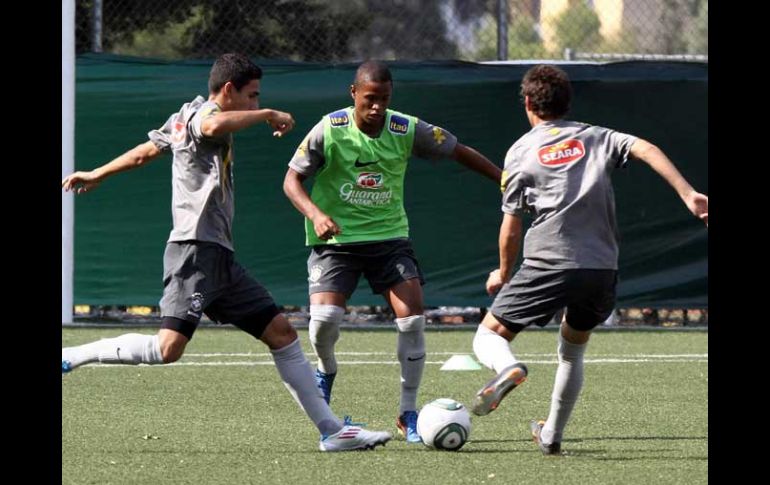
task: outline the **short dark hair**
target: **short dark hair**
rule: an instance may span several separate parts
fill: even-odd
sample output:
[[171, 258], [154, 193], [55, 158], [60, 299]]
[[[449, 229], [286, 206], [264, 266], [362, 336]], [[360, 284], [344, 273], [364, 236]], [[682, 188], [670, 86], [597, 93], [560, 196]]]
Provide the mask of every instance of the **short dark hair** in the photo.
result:
[[362, 82], [392, 82], [392, 75], [387, 65], [382, 62], [374, 60], [363, 62], [357, 69], [354, 80], [354, 84], [357, 85]]
[[238, 91], [254, 79], [261, 79], [262, 75], [261, 68], [249, 60], [247, 56], [237, 53], [226, 53], [217, 58], [211, 69], [208, 84], [210, 93], [218, 93], [227, 82], [231, 82]]
[[521, 93], [522, 97], [528, 96], [530, 101], [530, 108], [538, 117], [545, 119], [561, 118], [569, 111], [572, 95], [572, 90], [569, 78], [563, 70], [553, 65], [537, 65], [527, 71], [521, 83]]

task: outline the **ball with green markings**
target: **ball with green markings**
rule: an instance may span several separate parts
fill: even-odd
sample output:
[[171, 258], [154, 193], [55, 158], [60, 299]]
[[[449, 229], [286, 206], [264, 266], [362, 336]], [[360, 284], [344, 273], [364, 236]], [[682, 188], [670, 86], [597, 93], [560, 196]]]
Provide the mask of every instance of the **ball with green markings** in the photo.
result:
[[426, 446], [433, 449], [453, 451], [459, 450], [468, 440], [471, 429], [470, 415], [464, 405], [452, 399], [446, 398], [439, 398], [425, 405], [420, 411], [417, 422], [417, 431]]

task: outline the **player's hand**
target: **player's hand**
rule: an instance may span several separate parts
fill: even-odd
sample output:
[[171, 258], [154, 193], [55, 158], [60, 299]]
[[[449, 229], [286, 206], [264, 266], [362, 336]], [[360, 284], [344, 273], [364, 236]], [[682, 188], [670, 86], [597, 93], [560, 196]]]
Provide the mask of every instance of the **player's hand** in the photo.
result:
[[706, 195], [696, 192], [692, 192], [685, 201], [688, 208], [694, 215], [703, 221], [708, 228], [708, 198]]
[[332, 238], [333, 236], [341, 233], [341, 229], [333, 219], [325, 214], [321, 213], [313, 219], [314, 231], [319, 239], [326, 241]]
[[66, 177], [62, 180], [62, 188], [66, 191], [73, 191], [78, 194], [87, 192], [95, 188], [99, 185], [100, 181], [96, 175], [92, 172], [86, 172], [78, 171]]
[[486, 284], [486, 288], [487, 292], [490, 296], [494, 296], [501, 288], [503, 286], [503, 282], [501, 278], [499, 269], [496, 269], [490, 272]]
[[273, 110], [274, 112], [271, 118], [267, 120], [268, 123], [274, 131], [273, 132], [273, 136], [281, 137], [282, 136], [293, 128], [295, 124], [295, 122], [291, 114], [289, 113]]

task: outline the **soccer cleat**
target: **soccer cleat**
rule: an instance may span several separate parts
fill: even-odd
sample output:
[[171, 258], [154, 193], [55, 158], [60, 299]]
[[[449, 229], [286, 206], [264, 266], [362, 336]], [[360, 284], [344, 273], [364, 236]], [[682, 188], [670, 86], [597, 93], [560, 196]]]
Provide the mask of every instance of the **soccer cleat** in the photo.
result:
[[402, 415], [398, 417], [396, 423], [399, 433], [406, 438], [406, 441], [410, 443], [421, 443], [422, 440], [416, 429], [418, 414], [416, 411], [405, 411]]
[[369, 431], [357, 426], [346, 424], [336, 433], [326, 436], [322, 436], [319, 445], [319, 450], [330, 452], [360, 450], [372, 449], [379, 445], [383, 445], [393, 438], [390, 432]]
[[549, 444], [545, 444], [541, 441], [540, 436], [545, 423], [543, 420], [532, 420], [530, 423], [530, 429], [533, 440], [538, 446], [544, 455], [561, 455], [561, 442], [556, 442]]
[[73, 369], [69, 360], [62, 360], [61, 366], [61, 370], [62, 374], [68, 373], [72, 371]]
[[331, 403], [330, 402], [331, 392], [335, 377], [336, 377], [336, 373], [332, 373], [328, 374], [321, 371], [317, 369], [315, 374], [316, 384], [319, 389], [322, 393], [323, 397], [327, 404]]
[[521, 363], [517, 363], [506, 368], [485, 385], [476, 395], [474, 399], [472, 411], [475, 414], [480, 416], [488, 414], [497, 408], [501, 400], [512, 390], [526, 380], [528, 372], [526, 366]]
[[365, 427], [367, 423], [359, 422], [354, 422], [352, 421], [352, 417], [348, 415], [347, 414], [344, 418], [343, 425], [347, 425], [359, 427]]

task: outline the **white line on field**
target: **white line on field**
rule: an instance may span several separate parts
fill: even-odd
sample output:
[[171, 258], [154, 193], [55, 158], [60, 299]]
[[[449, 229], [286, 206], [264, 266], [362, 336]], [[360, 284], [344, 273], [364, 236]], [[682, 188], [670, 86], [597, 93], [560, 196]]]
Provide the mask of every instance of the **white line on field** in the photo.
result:
[[[708, 359], [694, 358], [696, 359], [683, 359], [675, 358], [673, 359], [587, 359], [583, 362], [587, 364], [644, 363], [703, 363], [708, 362]], [[197, 362], [188, 362], [184, 361], [165, 365], [161, 367], [205, 366], [253, 366], [274, 365], [273, 361], [219, 361]], [[337, 361], [341, 365], [399, 365], [399, 361]], [[557, 360], [527, 360], [526, 364], [537, 364], [554, 365], [558, 364]], [[94, 364], [87, 367], [112, 368], [117, 368], [126, 367], [125, 365], [103, 364]], [[443, 365], [446, 361], [427, 361], [426, 364], [435, 365]], [[150, 366], [143, 365], [140, 367], [145, 368]], [[315, 361], [310, 363], [316, 365]], [[162, 366], [153, 366], [157, 368]]]
[[[704, 354], [594, 354], [593, 357], [612, 358], [623, 358], [627, 357], [653, 359], [680, 358], [708, 358], [708, 353]], [[196, 357], [270, 357], [271, 353], [185, 353], [184, 356], [189, 358]], [[395, 354], [395, 351], [391, 352], [335, 352], [335, 355], [350, 356], [369, 356], [384, 355], [391, 356]], [[467, 351], [461, 351], [459, 352], [429, 352], [428, 355], [436, 356], [443, 355], [473, 355]], [[516, 356], [522, 358], [539, 356], [539, 357], [556, 355], [553, 353], [516, 353]]]

